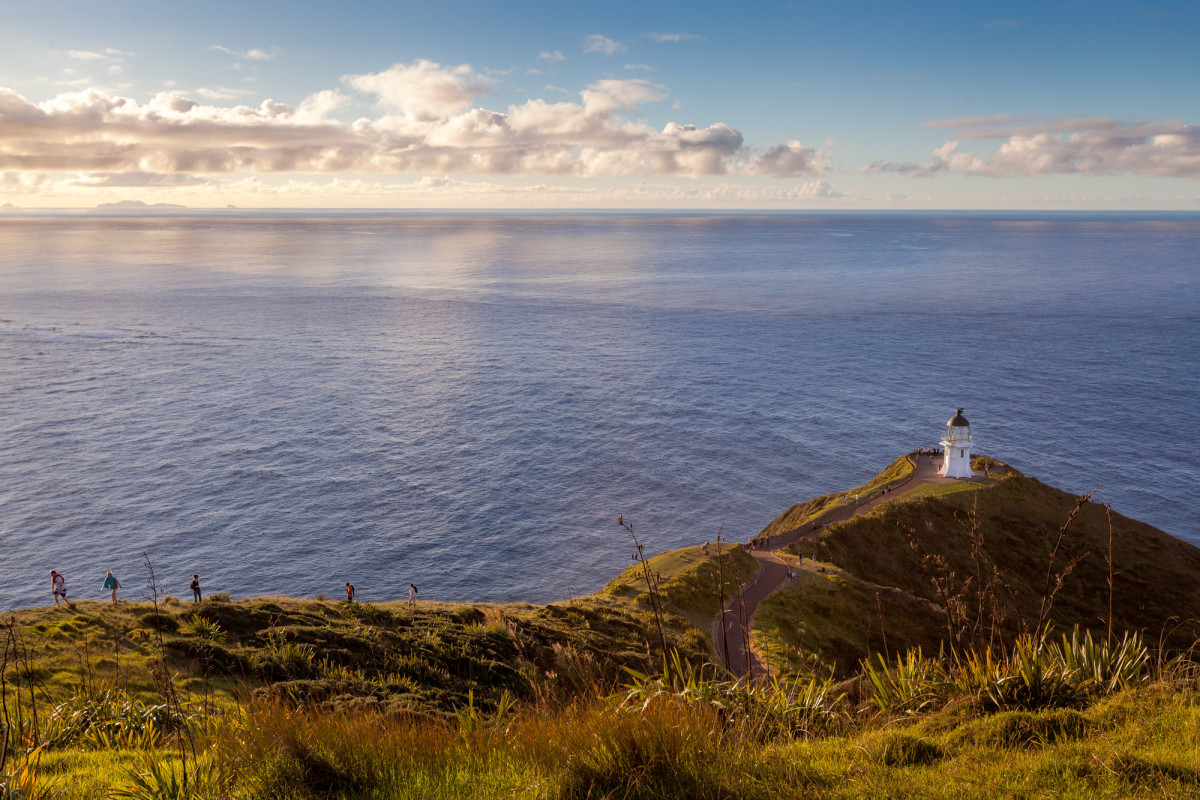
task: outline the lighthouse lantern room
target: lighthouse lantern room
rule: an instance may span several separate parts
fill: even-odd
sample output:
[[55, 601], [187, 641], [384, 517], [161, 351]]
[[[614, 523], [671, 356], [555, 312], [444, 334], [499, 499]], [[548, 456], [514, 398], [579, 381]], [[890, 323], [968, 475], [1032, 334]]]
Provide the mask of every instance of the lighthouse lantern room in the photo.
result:
[[946, 434], [940, 442], [944, 453], [943, 462], [938, 472], [941, 476], [953, 478], [970, 478], [975, 475], [970, 467], [972, 442], [968, 420], [963, 416], [963, 409], [958, 407], [956, 415], [947, 422]]

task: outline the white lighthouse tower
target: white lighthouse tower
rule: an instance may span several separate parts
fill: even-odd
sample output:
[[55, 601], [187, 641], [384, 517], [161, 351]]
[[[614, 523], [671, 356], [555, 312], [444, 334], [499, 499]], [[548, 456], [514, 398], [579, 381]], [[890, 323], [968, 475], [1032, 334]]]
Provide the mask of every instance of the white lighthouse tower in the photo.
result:
[[939, 470], [939, 475], [952, 478], [970, 478], [975, 475], [970, 467], [972, 442], [968, 420], [963, 416], [963, 409], [958, 407], [956, 415], [947, 422], [946, 434], [940, 442], [944, 452], [943, 462]]

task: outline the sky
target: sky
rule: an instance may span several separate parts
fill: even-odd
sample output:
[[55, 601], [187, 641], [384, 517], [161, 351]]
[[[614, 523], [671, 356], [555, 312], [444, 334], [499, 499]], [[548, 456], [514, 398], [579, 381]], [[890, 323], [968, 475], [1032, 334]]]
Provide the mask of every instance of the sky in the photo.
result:
[[0, 208], [92, 207], [125, 201], [222, 208], [507, 208], [1200, 210], [1200, 2], [934, 2], [886, 0], [810, 0], [806, 2], [530, 2], [489, 0], [297, 2], [134, 0], [0, 0]]

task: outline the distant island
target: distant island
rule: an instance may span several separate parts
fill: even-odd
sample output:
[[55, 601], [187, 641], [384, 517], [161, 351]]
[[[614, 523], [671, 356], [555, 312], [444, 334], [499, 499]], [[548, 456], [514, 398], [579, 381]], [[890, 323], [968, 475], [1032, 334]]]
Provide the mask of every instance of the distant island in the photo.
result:
[[165, 203], [161, 203], [148, 204], [140, 200], [124, 200], [116, 202], [99, 204], [95, 208], [108, 210], [121, 209], [155, 209], [159, 208], [170, 209], [182, 209], [188, 207], [184, 205]]
[[[1198, 796], [1200, 755], [1193, 743], [1199, 723], [1200, 549], [1091, 501], [1050, 487], [994, 458], [974, 456], [965, 480], [939, 474], [936, 451], [913, 451], [861, 486], [795, 503], [745, 543], [714, 540], [649, 557], [627, 521], [619, 520], [636, 562], [594, 594], [548, 605], [400, 601], [372, 604], [346, 600], [211, 595], [186, 603], [151, 583], [138, 602], [77, 601], [8, 614], [4, 626], [4, 725], [17, 747], [6, 749], [0, 775], [34, 777], [67, 798], [168, 796], [165, 788], [189, 780], [193, 797], [695, 798], [1088, 796]], [[125, 596], [138, 596], [136, 576], [122, 576]]]

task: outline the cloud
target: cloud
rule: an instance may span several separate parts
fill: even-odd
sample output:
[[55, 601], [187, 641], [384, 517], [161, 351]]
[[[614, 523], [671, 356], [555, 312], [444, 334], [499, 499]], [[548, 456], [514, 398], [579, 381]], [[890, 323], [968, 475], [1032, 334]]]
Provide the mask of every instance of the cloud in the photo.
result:
[[599, 34], [592, 34], [585, 37], [583, 53], [601, 53], [607, 55], [612, 55], [618, 52], [624, 52], [626, 48], [623, 44]]
[[760, 174], [778, 177], [790, 177], [815, 174], [822, 172], [828, 164], [828, 157], [820, 151], [805, 146], [798, 141], [792, 140], [785, 144], [774, 147], [747, 163], [745, 171], [749, 174]]
[[1106, 175], [1130, 173], [1145, 177], [1200, 178], [1200, 127], [1176, 120], [1159, 123], [1128, 123], [1106, 118], [1063, 119], [1042, 124], [1013, 127], [1005, 125], [1006, 120], [991, 118], [991, 122], [968, 129], [966, 138], [1003, 140], [993, 152], [982, 153], [961, 151], [958, 139], [947, 142], [935, 150], [929, 162], [873, 163], [866, 168], [866, 172], [889, 172], [924, 177], [948, 173], [1005, 177], [1074, 174]]
[[552, 63], [558, 62], [566, 60], [566, 58], [558, 49], [553, 51], [544, 51], [540, 52], [537, 58], [540, 61]]
[[106, 49], [96, 51], [82, 50], [70, 50], [66, 52], [67, 57], [77, 60], [89, 61], [108, 60], [118, 60], [129, 57], [134, 57], [133, 53], [128, 52], [113, 48], [104, 48]]
[[274, 60], [280, 51], [278, 47], [274, 46], [267, 49], [253, 48], [246, 51], [241, 51], [222, 45], [209, 45], [207, 49], [219, 51], [238, 58], [253, 60]]
[[397, 64], [382, 72], [373, 74], [344, 76], [343, 81], [358, 91], [376, 94], [381, 106], [393, 109], [411, 118], [431, 120], [462, 110], [471, 104], [475, 98], [487, 94], [494, 83], [490, 78], [475, 73], [468, 64], [447, 68], [426, 59], [421, 59], [409, 64]]
[[[374, 98], [377, 115], [348, 122], [335, 117], [352, 99], [334, 90], [313, 94], [295, 107], [268, 99], [257, 106], [217, 104], [218, 97], [195, 99], [163, 91], [145, 102], [92, 89], [64, 94], [36, 104], [13, 91], [0, 88], [0, 170], [79, 172], [104, 176], [127, 174], [340, 173], [388, 174], [419, 173], [527, 176], [714, 176], [743, 174], [784, 178], [821, 173], [827, 162], [825, 154], [794, 141], [757, 152], [745, 147], [741, 132], [721, 122], [704, 127], [671, 121], [658, 128], [636, 119], [645, 105], [667, 99], [665, 88], [643, 79], [602, 79], [589, 84], [574, 100], [533, 99], [495, 111], [473, 102], [491, 87], [490, 81], [468, 66], [446, 67], [423, 60], [371, 74], [345, 76], [345, 86]], [[216, 96], [227, 90], [220, 86], [206, 92]]]
[[139, 172], [125, 172], [123, 173], [102, 173], [80, 174], [74, 178], [69, 178], [63, 181], [63, 185], [90, 188], [138, 188], [153, 187], [162, 188], [206, 185], [210, 180], [199, 176], [184, 174], [170, 174]]
[[655, 71], [653, 67], [645, 64], [625, 64], [623, 69], [631, 71]]
[[833, 199], [846, 197], [847, 193], [835, 190], [831, 186], [826, 180], [819, 180], [809, 183], [803, 184], [799, 189], [796, 196], [802, 198], [810, 198]]
[[226, 87], [222, 87], [210, 88], [204, 87], [196, 89], [196, 94], [206, 99], [215, 100], [229, 100], [252, 95], [256, 93], [251, 90]]
[[646, 34], [646, 36], [656, 42], [665, 43], [676, 43], [691, 40], [704, 40], [704, 37], [694, 34], [682, 32], [676, 33], [667, 33], [651, 32]]
[[1010, 114], [1003, 113], [987, 116], [977, 116], [931, 121], [925, 123], [920, 127], [927, 128], [944, 128], [957, 129], [967, 127], [980, 127], [1004, 124], [1009, 124], [1016, 121]]

